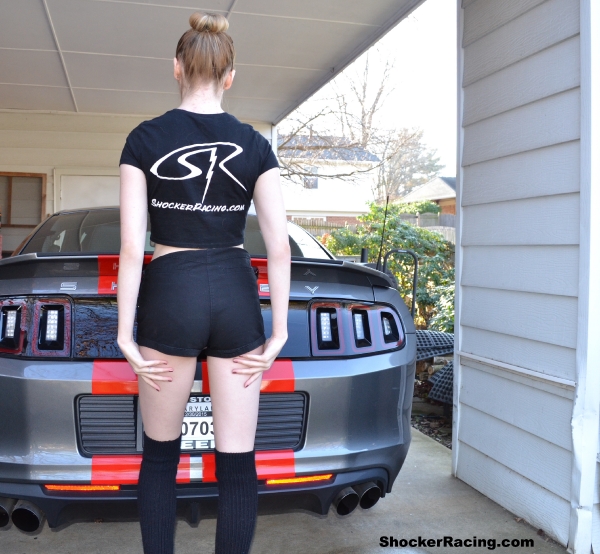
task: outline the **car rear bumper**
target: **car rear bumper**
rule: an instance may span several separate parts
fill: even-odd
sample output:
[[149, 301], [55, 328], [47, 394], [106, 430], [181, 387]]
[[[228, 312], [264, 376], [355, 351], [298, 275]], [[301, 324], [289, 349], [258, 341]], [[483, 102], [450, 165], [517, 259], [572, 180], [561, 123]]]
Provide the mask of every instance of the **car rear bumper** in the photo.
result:
[[[347, 485], [376, 480], [383, 493], [390, 492], [407, 454], [410, 442], [410, 422], [416, 354], [415, 336], [409, 333], [404, 349], [361, 358], [288, 360], [275, 365], [263, 378], [263, 393], [302, 392], [308, 400], [302, 441], [296, 449], [256, 451], [259, 484], [268, 478], [334, 473], [334, 480], [322, 484], [278, 486], [260, 484], [261, 507], [265, 509], [302, 508], [321, 514], [326, 513], [335, 494]], [[84, 456], [78, 436], [77, 417], [77, 398], [82, 395], [136, 395], [137, 382], [126, 375], [97, 369], [107, 362], [37, 361], [4, 358], [0, 360], [0, 420], [5, 423], [0, 439], [0, 496], [29, 500], [44, 510], [53, 528], [73, 519], [116, 518], [135, 517], [136, 482], [142, 453]], [[216, 494], [213, 453], [183, 452], [178, 479], [179, 514], [192, 522], [205, 512], [210, 513]], [[123, 488], [115, 493], [48, 493], [42, 486], [52, 484], [120, 484]], [[193, 383], [195, 392], [209, 395], [208, 381], [204, 378]], [[123, 362], [115, 361], [116, 367], [123, 367]]]
[[[107, 521], [118, 521], [137, 520], [137, 489], [134, 485], [115, 492], [73, 493], [46, 492], [42, 485], [33, 483], [0, 483], [0, 497], [5, 497], [26, 500], [34, 504], [43, 511], [51, 528], [62, 527], [74, 522], [100, 520]], [[278, 513], [294, 510], [303, 510], [326, 516], [337, 494], [346, 487], [368, 482], [372, 482], [379, 486], [384, 496], [388, 485], [388, 472], [381, 468], [371, 468], [338, 473], [330, 481], [315, 484], [281, 485], [271, 486], [259, 481], [259, 514]], [[192, 483], [177, 486], [177, 517], [187, 520], [190, 525], [196, 525], [201, 519], [216, 517], [217, 509], [217, 483]]]

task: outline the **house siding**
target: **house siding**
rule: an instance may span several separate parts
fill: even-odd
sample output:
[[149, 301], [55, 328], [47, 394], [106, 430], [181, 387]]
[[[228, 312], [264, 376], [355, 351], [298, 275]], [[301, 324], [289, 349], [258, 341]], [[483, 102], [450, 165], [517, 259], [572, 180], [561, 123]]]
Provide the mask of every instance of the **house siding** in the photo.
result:
[[440, 207], [442, 214], [446, 214], [455, 215], [456, 213], [456, 201], [454, 198], [452, 199], [439, 200], [437, 203]]
[[456, 425], [454, 470], [457, 476], [520, 517], [541, 528], [564, 545], [569, 541], [573, 455], [571, 421], [575, 390], [580, 251], [580, 75], [579, 0], [476, 0], [462, 2], [462, 36], [461, 115], [462, 153], [459, 163], [461, 205], [457, 347], [459, 396], [455, 406]]
[[[286, 213], [294, 217], [307, 218], [325, 218], [330, 222], [343, 222], [353, 220], [369, 211], [369, 203], [373, 201], [373, 173], [368, 170], [373, 166], [375, 162], [353, 162], [321, 160], [314, 160], [310, 163], [319, 170], [315, 175], [318, 180], [318, 186], [313, 189], [304, 188], [298, 181], [287, 178], [282, 178], [282, 190]], [[352, 175], [358, 169], [365, 172], [356, 176], [351, 181], [337, 175]]]

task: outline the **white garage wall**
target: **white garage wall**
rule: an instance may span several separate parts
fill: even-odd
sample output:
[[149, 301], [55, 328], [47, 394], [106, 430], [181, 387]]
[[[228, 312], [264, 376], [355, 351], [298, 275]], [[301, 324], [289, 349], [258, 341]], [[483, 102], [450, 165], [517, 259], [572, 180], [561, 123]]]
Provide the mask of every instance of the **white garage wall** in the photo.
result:
[[55, 170], [55, 208], [59, 210], [74, 209], [93, 206], [95, 207], [119, 205], [120, 180], [117, 169], [114, 175], [104, 175], [100, 170], [90, 169], [91, 175], [85, 174], [83, 169], [79, 168], [73, 171], [77, 174], [66, 174], [61, 170]]
[[462, 91], [461, 120], [462, 151], [459, 162], [461, 215], [459, 265], [459, 324], [457, 330], [459, 403], [455, 406], [456, 425], [454, 470], [457, 476], [566, 545], [570, 537], [573, 458], [571, 420], [576, 389], [580, 276], [580, 68], [580, 0], [464, 0], [461, 7], [462, 42], [459, 46]]
[[118, 168], [119, 157], [127, 134], [145, 118], [138, 117], [12, 112], [0, 112], [0, 171], [45, 173], [47, 177], [46, 204], [46, 214], [54, 213], [54, 168]]

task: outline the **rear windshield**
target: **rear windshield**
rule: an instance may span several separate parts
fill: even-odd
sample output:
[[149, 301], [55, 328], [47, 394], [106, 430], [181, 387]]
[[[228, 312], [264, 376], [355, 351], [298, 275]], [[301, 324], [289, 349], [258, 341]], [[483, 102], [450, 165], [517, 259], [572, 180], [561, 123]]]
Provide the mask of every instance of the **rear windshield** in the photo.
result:
[[[52, 216], [40, 226], [20, 254], [34, 253], [57, 254], [118, 254], [120, 250], [120, 227], [119, 210], [80, 211]], [[287, 223], [292, 257], [330, 259], [333, 258], [312, 235], [292, 223]], [[253, 256], [266, 256], [266, 247], [255, 215], [248, 215], [245, 233], [244, 248]], [[155, 248], [150, 241], [150, 225], [148, 221], [145, 250], [150, 253]]]

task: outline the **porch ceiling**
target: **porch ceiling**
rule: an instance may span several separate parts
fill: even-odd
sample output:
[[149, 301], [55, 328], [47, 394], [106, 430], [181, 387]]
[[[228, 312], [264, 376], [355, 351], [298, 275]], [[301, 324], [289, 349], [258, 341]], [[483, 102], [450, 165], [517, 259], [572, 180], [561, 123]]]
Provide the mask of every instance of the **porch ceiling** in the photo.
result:
[[237, 73], [234, 85], [226, 96], [225, 109], [243, 120], [277, 123], [395, 25], [424, 0], [301, 0], [206, 0], [196, 7], [188, 0], [17, 0], [3, 3], [0, 21], [0, 109], [41, 110], [94, 113], [155, 115], [175, 107], [180, 99], [172, 73], [172, 59], [178, 38], [188, 28], [187, 19], [196, 10], [222, 13], [228, 16], [237, 54]]

